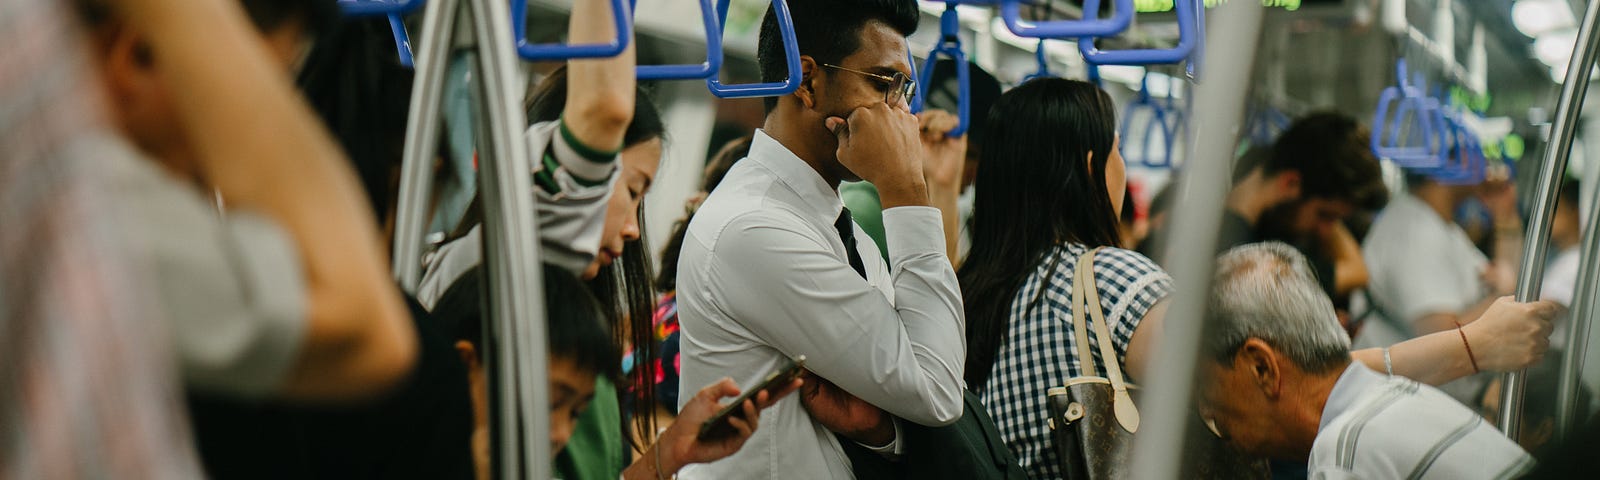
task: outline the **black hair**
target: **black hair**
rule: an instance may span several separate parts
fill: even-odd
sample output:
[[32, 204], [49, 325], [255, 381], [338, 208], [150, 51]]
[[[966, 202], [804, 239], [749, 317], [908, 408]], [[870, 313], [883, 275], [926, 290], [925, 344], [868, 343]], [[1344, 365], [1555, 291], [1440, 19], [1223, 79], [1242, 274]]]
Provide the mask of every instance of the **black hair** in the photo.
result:
[[1302, 198], [1315, 198], [1345, 200], [1363, 209], [1378, 210], [1388, 201], [1388, 190], [1383, 181], [1381, 167], [1369, 144], [1370, 132], [1353, 117], [1337, 112], [1320, 112], [1308, 115], [1295, 121], [1277, 140], [1272, 155], [1263, 166], [1265, 174], [1270, 175], [1285, 171], [1296, 171], [1300, 173]]
[[[552, 72], [531, 91], [525, 102], [529, 123], [553, 121], [560, 119], [566, 106], [569, 87], [569, 77], [567, 67], [563, 65]], [[642, 84], [636, 88], [633, 116], [624, 133], [623, 148], [633, 146], [654, 139], [666, 139], [666, 130], [658, 109], [652, 99], [652, 95]], [[610, 148], [607, 146], [594, 146], [602, 148]]]
[[[655, 378], [660, 366], [654, 361], [658, 356], [659, 346], [654, 334], [653, 315], [657, 291], [651, 282], [653, 269], [646, 239], [643, 235], [638, 239], [627, 241], [620, 256], [611, 265], [600, 268], [596, 277], [585, 283], [600, 301], [602, 312], [611, 323], [615, 342], [632, 346], [634, 364], [625, 383], [619, 383], [619, 400], [633, 414], [635, 431], [623, 430], [623, 434], [632, 445], [642, 450], [648, 446], [648, 439], [656, 433], [653, 408], [655, 404]], [[644, 206], [642, 201], [637, 216], [640, 232], [645, 231]]]
[[345, 21], [313, 47], [297, 82], [310, 104], [343, 147], [364, 187], [376, 217], [382, 221], [394, 207], [398, 194], [399, 169], [403, 151], [413, 72], [399, 64], [397, 51], [386, 18]]
[[[662, 250], [660, 268], [656, 280], [656, 286], [661, 291], [675, 291], [679, 257], [683, 243], [686, 237], [688, 226], [693, 218], [694, 213], [691, 209], [685, 216], [674, 223], [672, 233]], [[718, 150], [706, 168], [702, 185], [702, 191], [708, 193], [714, 190], [734, 164], [747, 156], [754, 136], [747, 135], [730, 141]]]
[[[812, 57], [818, 63], [836, 64], [861, 48], [860, 30], [870, 21], [881, 21], [904, 36], [910, 36], [917, 28], [920, 16], [915, 0], [805, 0], [789, 2], [788, 6], [793, 24], [799, 54]], [[761, 25], [757, 54], [760, 76], [763, 82], [783, 82], [789, 75], [783, 42], [774, 10], [769, 6]], [[776, 106], [777, 97], [768, 97], [764, 100], [768, 113]]]
[[[261, 32], [273, 32], [292, 21], [301, 20], [306, 33], [318, 37], [336, 28], [341, 18], [337, 3], [329, 0], [238, 0], [257, 30]], [[107, 4], [107, 0], [75, 0], [79, 13], [86, 24], [93, 26], [102, 24], [116, 17], [112, 7]]]
[[[542, 267], [549, 356], [573, 360], [579, 369], [595, 372], [597, 376], [615, 381], [618, 377], [620, 353], [602, 313], [601, 306], [580, 280], [570, 273], [546, 262]], [[484, 360], [484, 339], [482, 327], [487, 297], [485, 273], [480, 265], [467, 271], [447, 289], [433, 309], [433, 318], [454, 329], [456, 338], [473, 344], [480, 360]]]
[[971, 250], [958, 275], [966, 303], [968, 350], [966, 377], [968, 386], [979, 389], [989, 377], [995, 358], [1008, 330], [1009, 308], [1023, 281], [1058, 243], [1069, 242], [1093, 247], [1121, 245], [1117, 216], [1108, 194], [1105, 174], [1116, 134], [1115, 105], [1106, 93], [1088, 82], [1055, 78], [1043, 78], [1029, 81], [1000, 96], [989, 114], [989, 140], [984, 144], [976, 178]]
[[[987, 132], [988, 120], [987, 114], [1003, 90], [999, 80], [975, 64], [969, 63], [969, 122], [966, 133], [969, 148], [980, 148]], [[954, 59], [942, 58], [936, 62], [929, 78], [928, 85], [918, 85], [918, 95], [925, 96], [925, 106], [958, 113], [959, 103], [959, 80]]]
[[1262, 173], [1269, 175], [1285, 169], [1280, 165], [1273, 165], [1269, 167], [1274, 157], [1274, 153], [1271, 145], [1254, 145], [1247, 149], [1235, 162], [1232, 174], [1232, 183], [1237, 184], [1258, 168], [1265, 168]]

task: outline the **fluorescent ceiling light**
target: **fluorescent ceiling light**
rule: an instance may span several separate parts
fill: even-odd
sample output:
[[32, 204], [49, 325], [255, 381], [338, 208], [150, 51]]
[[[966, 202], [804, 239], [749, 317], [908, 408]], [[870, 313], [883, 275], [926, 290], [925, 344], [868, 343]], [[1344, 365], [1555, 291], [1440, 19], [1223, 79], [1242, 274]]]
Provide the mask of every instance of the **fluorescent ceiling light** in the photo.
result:
[[1547, 66], [1553, 67], [1563, 65], [1569, 62], [1572, 54], [1576, 39], [1576, 31], [1570, 29], [1554, 32], [1548, 32], [1537, 37], [1533, 44], [1534, 57]]
[[1512, 18], [1514, 26], [1525, 35], [1531, 38], [1537, 38], [1546, 33], [1558, 30], [1571, 29], [1576, 27], [1576, 19], [1570, 7], [1565, 0], [1518, 0], [1512, 7]]

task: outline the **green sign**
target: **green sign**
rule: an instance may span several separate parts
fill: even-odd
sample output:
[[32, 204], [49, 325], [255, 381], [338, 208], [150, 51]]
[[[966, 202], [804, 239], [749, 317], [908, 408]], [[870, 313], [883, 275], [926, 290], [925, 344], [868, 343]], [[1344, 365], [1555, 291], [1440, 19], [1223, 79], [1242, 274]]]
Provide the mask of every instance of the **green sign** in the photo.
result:
[[[1174, 10], [1174, 0], [1134, 0], [1135, 11], [1140, 13], [1163, 12]], [[1289, 11], [1299, 10], [1302, 0], [1261, 0], [1262, 6], [1272, 8], [1282, 8]], [[1226, 0], [1203, 0], [1206, 8], [1214, 8]]]

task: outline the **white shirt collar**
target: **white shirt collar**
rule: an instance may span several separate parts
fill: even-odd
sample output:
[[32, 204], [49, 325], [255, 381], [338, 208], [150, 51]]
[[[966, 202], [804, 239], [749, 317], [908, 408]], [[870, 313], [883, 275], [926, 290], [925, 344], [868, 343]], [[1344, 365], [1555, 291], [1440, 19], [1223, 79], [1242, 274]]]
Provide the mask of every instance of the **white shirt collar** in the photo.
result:
[[756, 163], [773, 172], [779, 181], [786, 185], [800, 196], [808, 210], [822, 217], [824, 221], [831, 224], [841, 213], [843, 204], [836, 190], [831, 186], [807, 163], [782, 144], [768, 135], [762, 129], [757, 129], [754, 134], [748, 158]]

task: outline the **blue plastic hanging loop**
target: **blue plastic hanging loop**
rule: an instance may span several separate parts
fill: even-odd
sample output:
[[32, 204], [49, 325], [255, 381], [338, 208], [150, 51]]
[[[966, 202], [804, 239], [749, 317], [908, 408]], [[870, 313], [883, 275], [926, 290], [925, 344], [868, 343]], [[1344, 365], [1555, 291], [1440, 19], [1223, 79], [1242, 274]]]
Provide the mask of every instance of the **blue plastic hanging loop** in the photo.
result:
[[363, 17], [385, 15], [406, 15], [418, 9], [424, 4], [424, 0], [339, 0], [337, 3], [344, 15], [350, 17]]
[[[1145, 110], [1149, 112], [1140, 143], [1140, 155], [1131, 159], [1139, 164], [1151, 168], [1170, 168], [1172, 164], [1170, 156], [1174, 135], [1172, 123], [1168, 118], [1169, 114], [1167, 107], [1153, 99], [1148, 90], [1148, 75], [1141, 79], [1141, 86], [1136, 98], [1126, 106], [1120, 129], [1122, 139], [1126, 142], [1132, 135], [1133, 118], [1137, 111]], [[1158, 133], [1163, 137], [1166, 151], [1165, 157], [1158, 159], [1151, 153], [1151, 141]]]
[[400, 14], [388, 14], [387, 18], [396, 46], [399, 58], [399, 63], [404, 67], [408, 69], [414, 68], [414, 59], [409, 37]]
[[511, 0], [511, 14], [513, 33], [519, 56], [528, 61], [553, 61], [577, 58], [603, 58], [616, 56], [625, 50], [632, 35], [631, 9], [627, 0], [611, 0], [611, 10], [616, 37], [607, 43], [571, 45], [565, 44], [532, 44], [527, 37], [527, 8], [528, 0]]
[[[965, 134], [969, 126], [970, 112], [970, 89], [969, 64], [963, 51], [959, 37], [960, 25], [956, 7], [959, 2], [947, 2], [947, 8], [941, 16], [941, 40], [930, 52], [917, 79], [918, 88], [926, 88], [932, 80], [932, 74], [940, 54], [952, 59], [957, 74], [958, 86], [958, 126], [947, 133], [951, 137], [958, 137]], [[913, 113], [920, 113], [923, 109], [926, 95], [917, 95], [911, 105]]]
[[[1438, 116], [1438, 100], [1428, 97], [1420, 84], [1414, 85], [1407, 81], [1407, 64], [1403, 58], [1396, 62], [1396, 85], [1386, 88], [1382, 91], [1374, 113], [1373, 128], [1370, 142], [1374, 153], [1405, 168], [1435, 168], [1446, 162], [1448, 155], [1443, 136], [1443, 126]], [[1402, 121], [1408, 115], [1415, 120], [1408, 127]], [[1394, 114], [1390, 115], [1391, 105], [1395, 105]]]
[[[1191, 54], [1200, 42], [1199, 38], [1203, 33], [1203, 27], [1196, 22], [1201, 8], [1194, 0], [1176, 0], [1175, 5], [1179, 30], [1179, 43], [1175, 47], [1167, 49], [1142, 49], [1107, 51], [1099, 50], [1095, 45], [1095, 37], [1079, 37], [1079, 48], [1086, 62], [1095, 65], [1141, 65], [1178, 63], [1190, 58]], [[1098, 16], [1100, 0], [1084, 0], [1084, 17]]]
[[706, 60], [699, 64], [675, 65], [646, 65], [637, 67], [637, 78], [641, 80], [668, 80], [705, 79], [715, 77], [719, 72], [723, 61], [722, 28], [717, 9], [712, 0], [699, 0], [703, 26], [706, 37]]
[[[786, 95], [795, 91], [803, 80], [798, 45], [793, 23], [786, 0], [772, 0], [771, 4], [777, 20], [784, 47], [788, 77], [783, 82], [725, 85], [716, 75], [706, 79], [708, 88], [713, 95], [719, 98], [748, 98]], [[717, 11], [720, 25], [725, 28], [730, 0], [719, 0]]]
[[1045, 49], [1045, 44], [1046, 40], [1041, 38], [1038, 42], [1035, 53], [1035, 57], [1038, 69], [1037, 71], [1024, 77], [1024, 82], [1038, 78], [1048, 78], [1056, 76], [1049, 71], [1047, 53]]
[[1115, 0], [1113, 16], [1107, 19], [1098, 18], [1097, 10], [1091, 10], [1086, 1], [1083, 15], [1084, 19], [1051, 21], [1027, 22], [1020, 19], [1020, 5], [1023, 0], [1001, 0], [1000, 5], [1002, 19], [1008, 29], [1017, 36], [1032, 38], [1059, 38], [1115, 36], [1128, 29], [1134, 16], [1135, 9], [1133, 0]]

